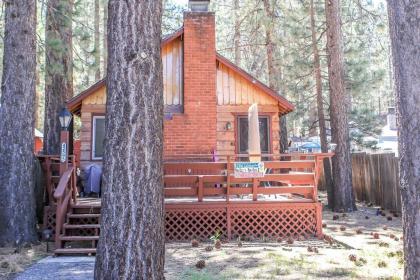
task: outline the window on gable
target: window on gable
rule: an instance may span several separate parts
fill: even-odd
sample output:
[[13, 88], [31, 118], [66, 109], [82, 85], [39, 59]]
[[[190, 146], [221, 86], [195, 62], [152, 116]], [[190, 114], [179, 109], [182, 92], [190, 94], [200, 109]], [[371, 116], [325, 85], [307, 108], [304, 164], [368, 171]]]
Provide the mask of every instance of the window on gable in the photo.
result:
[[95, 116], [93, 117], [92, 126], [92, 159], [103, 159], [104, 149], [105, 127], [105, 116]]
[[[238, 126], [237, 135], [237, 149], [240, 154], [248, 153], [248, 116], [239, 116], [237, 122]], [[261, 153], [266, 154], [270, 154], [270, 136], [269, 117], [265, 116], [260, 116], [259, 119], [260, 141], [261, 149]]]

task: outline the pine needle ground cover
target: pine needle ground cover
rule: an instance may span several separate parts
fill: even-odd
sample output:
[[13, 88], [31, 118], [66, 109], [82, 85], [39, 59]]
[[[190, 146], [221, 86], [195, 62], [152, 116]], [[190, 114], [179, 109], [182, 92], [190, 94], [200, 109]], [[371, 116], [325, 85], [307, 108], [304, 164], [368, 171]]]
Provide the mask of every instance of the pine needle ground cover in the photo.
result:
[[[401, 218], [394, 215], [385, 210], [386, 215], [382, 216], [375, 207], [370, 207], [359, 203], [357, 212], [347, 214], [335, 213], [325, 210], [323, 214], [324, 232], [326, 236], [325, 240], [296, 238], [291, 242], [287, 239], [282, 240], [234, 241], [222, 244], [220, 249], [205, 250], [210, 246], [214, 247], [213, 241], [201, 242], [195, 248], [189, 243], [166, 243], [165, 278], [170, 279], [205, 280], [222, 279], [402, 279], [403, 271], [403, 248]], [[205, 265], [198, 268], [195, 264], [203, 260]], [[387, 220], [392, 215], [393, 219]]]

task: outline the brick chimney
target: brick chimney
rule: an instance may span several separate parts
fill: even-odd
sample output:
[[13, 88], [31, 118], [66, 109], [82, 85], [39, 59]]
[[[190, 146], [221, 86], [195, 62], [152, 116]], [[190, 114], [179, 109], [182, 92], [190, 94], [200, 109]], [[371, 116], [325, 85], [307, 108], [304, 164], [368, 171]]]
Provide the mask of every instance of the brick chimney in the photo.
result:
[[[184, 112], [191, 121], [191, 125], [197, 126], [195, 133], [195, 140], [200, 146], [200, 152], [209, 152], [216, 147], [216, 99], [216, 58], [215, 35], [215, 14], [212, 12], [208, 12], [205, 6], [211, 1], [194, 1], [190, 0], [189, 3], [191, 10], [184, 13]], [[193, 6], [200, 3], [200, 7]]]

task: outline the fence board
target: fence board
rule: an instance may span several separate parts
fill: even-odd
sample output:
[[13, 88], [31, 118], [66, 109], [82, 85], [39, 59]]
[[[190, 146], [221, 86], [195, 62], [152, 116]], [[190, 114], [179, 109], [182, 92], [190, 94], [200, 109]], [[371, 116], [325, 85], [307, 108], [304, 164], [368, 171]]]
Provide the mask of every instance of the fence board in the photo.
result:
[[[364, 153], [352, 153], [352, 179], [354, 192], [357, 200], [375, 204], [380, 206], [386, 209], [401, 212], [401, 200], [398, 173], [398, 160], [393, 153], [370, 154]], [[325, 183], [324, 173], [322, 169], [322, 173], [320, 177], [319, 188], [321, 190], [326, 190]]]

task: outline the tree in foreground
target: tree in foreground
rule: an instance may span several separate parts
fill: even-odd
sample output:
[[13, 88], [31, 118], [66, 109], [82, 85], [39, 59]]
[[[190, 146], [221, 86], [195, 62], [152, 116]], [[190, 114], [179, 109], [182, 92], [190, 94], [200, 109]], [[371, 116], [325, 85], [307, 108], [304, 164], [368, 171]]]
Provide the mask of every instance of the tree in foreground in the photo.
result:
[[6, 2], [5, 11], [4, 54], [3, 59], [2, 92], [0, 107], [0, 232], [0, 245], [19, 245], [37, 241], [35, 212], [33, 164], [35, 109], [36, 59], [36, 29], [36, 5], [35, 0], [15, 0]]
[[343, 41], [341, 27], [341, 23], [340, 8], [341, 10], [340, 0], [325, 0], [326, 13], [327, 33], [327, 48], [328, 70], [330, 93], [330, 112], [331, 126], [332, 142], [336, 144], [335, 155], [332, 159], [332, 166], [334, 190], [334, 210], [351, 211], [356, 209], [354, 194], [353, 195], [349, 130], [348, 119], [349, 96], [346, 93], [344, 82], [344, 74]]
[[398, 126], [399, 132], [399, 154], [400, 158], [399, 165], [401, 194], [402, 200], [402, 211], [404, 238], [404, 261], [405, 265], [404, 274], [404, 279], [420, 279], [420, 66], [419, 62], [420, 52], [420, 6], [417, 0], [402, 1], [398, 0], [388, 0], [389, 27], [391, 40], [396, 98]]
[[45, 45], [45, 107], [44, 130], [44, 154], [59, 154], [60, 148], [60, 133], [61, 129], [58, 117], [59, 113], [65, 105], [66, 100], [73, 96], [73, 65], [72, 32], [72, 18], [73, 0], [48, 0], [46, 18]]
[[95, 270], [95, 279], [163, 279], [164, 259], [164, 219], [163, 196], [163, 87], [161, 57], [161, 29], [162, 1], [134, 0], [127, 1], [109, 0], [108, 35], [107, 98], [104, 166], [101, 223], [101, 234], [99, 242]]

